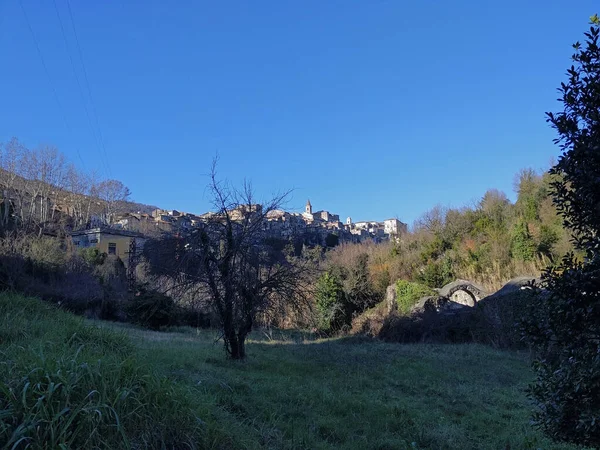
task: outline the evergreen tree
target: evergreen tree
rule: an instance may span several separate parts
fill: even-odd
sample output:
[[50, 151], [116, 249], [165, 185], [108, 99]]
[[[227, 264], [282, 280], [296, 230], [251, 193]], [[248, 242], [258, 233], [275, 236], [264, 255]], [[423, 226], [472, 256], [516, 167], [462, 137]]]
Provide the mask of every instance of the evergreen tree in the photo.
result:
[[572, 230], [575, 246], [586, 255], [584, 262], [578, 260], [573, 253], [567, 254], [559, 266], [547, 270], [542, 279], [549, 294], [536, 308], [531, 319], [524, 323], [525, 336], [540, 356], [534, 365], [537, 378], [529, 391], [538, 407], [534, 417], [536, 423], [555, 440], [572, 442], [593, 447], [600, 447], [600, 123], [600, 50], [599, 46], [600, 24], [598, 17], [594, 16], [583, 47], [579, 42], [574, 45], [573, 65], [568, 71], [568, 81], [559, 88], [563, 110], [558, 113], [547, 113], [548, 121], [559, 135], [555, 142], [560, 145], [562, 155], [551, 173], [559, 176], [552, 184], [554, 202], [567, 227]]

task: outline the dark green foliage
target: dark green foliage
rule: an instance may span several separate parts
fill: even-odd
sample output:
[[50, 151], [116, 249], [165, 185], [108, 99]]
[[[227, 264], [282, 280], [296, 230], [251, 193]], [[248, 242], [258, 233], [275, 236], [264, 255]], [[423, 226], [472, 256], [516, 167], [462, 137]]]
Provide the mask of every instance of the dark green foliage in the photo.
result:
[[518, 199], [515, 206], [517, 215], [526, 222], [534, 222], [539, 220], [540, 203], [548, 194], [546, 185], [538, 183], [538, 175], [531, 169], [524, 169], [519, 174], [519, 178], [517, 187], [518, 195]]
[[129, 301], [128, 313], [131, 321], [154, 330], [158, 330], [162, 327], [177, 323], [177, 316], [178, 311], [172, 299], [165, 295], [155, 291], [149, 290], [144, 287], [140, 287], [133, 298]]
[[432, 241], [426, 244], [421, 254], [422, 260], [427, 263], [440, 257], [448, 250], [452, 247], [451, 243], [439, 236], [436, 236]]
[[80, 249], [79, 254], [85, 262], [91, 266], [97, 266], [101, 265], [105, 262], [107, 255], [106, 253], [101, 253], [98, 248], [93, 247], [89, 247], [91, 248]]
[[369, 269], [369, 256], [365, 253], [359, 253], [348, 266], [337, 264], [332, 264], [327, 271], [320, 278], [317, 284], [316, 298], [317, 308], [319, 312], [320, 327], [325, 331], [338, 331], [350, 326], [353, 316], [360, 314], [380, 301], [380, 297], [376, 291]]
[[429, 263], [415, 277], [417, 281], [431, 288], [439, 288], [452, 281], [456, 278], [454, 272], [454, 262], [447, 254], [443, 258]]
[[335, 234], [331, 233], [328, 233], [325, 239], [325, 243], [326, 247], [331, 248], [337, 246], [339, 243], [339, 236]]
[[537, 249], [539, 253], [552, 258], [553, 250], [554, 245], [559, 241], [559, 233], [552, 227], [548, 225], [544, 224], [540, 228], [540, 234]]
[[326, 272], [319, 278], [316, 289], [316, 307], [318, 312], [319, 326], [323, 331], [336, 331], [342, 328], [348, 322], [348, 307], [345, 294], [340, 279], [328, 272]]
[[551, 173], [558, 176], [552, 184], [554, 202], [566, 225], [572, 230], [576, 248], [586, 253], [586, 261], [580, 262], [572, 253], [565, 256], [558, 267], [549, 268], [542, 279], [548, 291], [547, 299], [532, 318], [524, 323], [525, 338], [532, 344], [539, 356], [534, 366], [537, 378], [529, 393], [538, 406], [534, 417], [537, 424], [554, 439], [595, 447], [600, 446], [600, 330], [600, 87], [600, 49], [598, 45], [600, 33], [598, 16], [594, 16], [584, 44], [575, 43], [574, 65], [567, 71], [569, 78], [559, 89], [564, 110], [558, 113], [548, 113], [548, 120], [560, 135], [555, 141], [560, 147], [563, 153]]
[[408, 314], [419, 299], [426, 296], [432, 296], [437, 293], [428, 287], [421, 284], [404, 280], [398, 280], [396, 283], [396, 290], [398, 310], [401, 314]]
[[512, 239], [511, 250], [512, 254], [517, 260], [526, 261], [531, 261], [534, 257], [536, 253], [536, 245], [531, 235], [525, 222], [521, 221], [516, 224], [515, 225], [512, 231]]
[[549, 293], [548, 298], [531, 306], [535, 309], [529, 313], [523, 327], [527, 340], [536, 350], [538, 358], [534, 365], [537, 376], [536, 382], [531, 387], [530, 394], [538, 406], [534, 416], [536, 423], [556, 440], [563, 440], [596, 447], [600, 444], [600, 406], [597, 401], [600, 396], [600, 355], [599, 351], [600, 323], [600, 265], [597, 258], [587, 263], [577, 262], [572, 253], [564, 258], [559, 267], [549, 269], [544, 275], [543, 281]]

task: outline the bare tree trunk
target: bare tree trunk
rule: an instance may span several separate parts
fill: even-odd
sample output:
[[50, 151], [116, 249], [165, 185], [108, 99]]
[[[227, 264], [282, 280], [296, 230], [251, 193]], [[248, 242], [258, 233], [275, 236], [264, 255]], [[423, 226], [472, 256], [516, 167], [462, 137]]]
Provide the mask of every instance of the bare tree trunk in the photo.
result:
[[225, 342], [226, 350], [229, 355], [232, 359], [239, 360], [245, 358], [245, 336], [236, 334], [235, 330], [232, 326], [230, 330], [225, 332]]
[[244, 359], [246, 355], [245, 346], [245, 341], [248, 334], [243, 330], [238, 330], [237, 334], [234, 326], [232, 323], [227, 326], [224, 326], [225, 344], [225, 348], [231, 359], [238, 360]]

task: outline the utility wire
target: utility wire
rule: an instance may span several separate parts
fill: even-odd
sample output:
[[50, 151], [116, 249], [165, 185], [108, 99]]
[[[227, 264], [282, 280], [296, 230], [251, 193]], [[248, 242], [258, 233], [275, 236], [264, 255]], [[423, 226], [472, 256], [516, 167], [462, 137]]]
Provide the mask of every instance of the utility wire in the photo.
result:
[[[65, 111], [63, 107], [59, 97], [57, 91], [42, 54], [40, 46], [27, 15], [27, 14], [23, 6], [22, 0], [19, 0], [19, 4], [25, 18], [28, 27], [35, 44], [36, 48], [44, 70], [51, 86], [55, 99], [60, 109], [68, 132], [72, 135], [72, 131], [66, 116]], [[77, 145], [75, 145], [76, 152], [81, 163], [83, 168], [85, 169], [85, 164], [81, 156], [79, 149]]]
[[78, 87], [79, 92], [82, 100], [87, 119], [99, 152], [100, 152], [101, 161], [104, 167], [105, 172], [108, 177], [109, 174], [107, 167], [108, 167], [105, 162], [102, 158], [102, 152], [99, 141], [91, 120], [86, 101], [80, 81], [76, 71], [74, 62], [71, 54], [62, 20], [55, 0], [53, 0], [54, 7], [57, 15], [66, 49], [70, 60], [71, 65]]
[[67, 0], [68, 11], [75, 38], [79, 56], [83, 68], [84, 78], [85, 82], [88, 93], [90, 100], [92, 112], [95, 119], [96, 124], [100, 143], [105, 156], [108, 167], [108, 171], [112, 179], [112, 174], [109, 160], [107, 154], [106, 148], [100, 126], [99, 125], [98, 116], [93, 99], [91, 92], [88, 76], [83, 57], [81, 48], [76, 30], [70, 2], [71, 1]]

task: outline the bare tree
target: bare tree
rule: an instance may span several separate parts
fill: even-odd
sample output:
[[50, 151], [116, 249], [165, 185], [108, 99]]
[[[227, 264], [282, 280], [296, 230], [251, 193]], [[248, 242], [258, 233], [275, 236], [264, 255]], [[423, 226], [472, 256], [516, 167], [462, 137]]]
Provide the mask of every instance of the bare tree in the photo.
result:
[[106, 224], [111, 225], [115, 222], [116, 216], [122, 209], [123, 203], [127, 201], [131, 194], [129, 189], [121, 182], [117, 180], [107, 180], [99, 183], [96, 187], [97, 197], [104, 203], [102, 215]]
[[39, 196], [33, 200], [38, 201], [40, 205], [38, 217], [41, 224], [43, 224], [54, 218], [54, 214], [60, 198], [61, 193], [65, 187], [66, 175], [66, 163], [64, 155], [54, 147], [44, 146], [37, 150], [38, 171], [39, 175], [37, 181]]
[[[29, 185], [27, 177], [27, 171], [31, 157], [31, 151], [28, 149], [15, 138], [12, 138], [4, 147], [2, 153], [2, 183], [5, 188], [4, 197], [9, 203], [17, 222], [24, 223], [27, 216], [28, 204], [27, 202]], [[9, 210], [5, 210], [6, 215]]]
[[430, 210], [426, 212], [415, 221], [413, 228], [416, 230], [422, 229], [427, 231], [433, 234], [439, 234], [443, 229], [445, 222], [445, 217], [448, 209], [445, 207], [440, 205], [436, 205]]
[[[232, 359], [242, 359], [246, 356], [245, 341], [257, 318], [282, 305], [295, 305], [300, 307], [307, 304], [310, 290], [310, 274], [315, 266], [308, 261], [294, 256], [291, 252], [270, 243], [265, 225], [267, 214], [281, 207], [288, 194], [277, 195], [267, 202], [259, 204], [255, 201], [251, 186], [247, 183], [239, 190], [217, 180], [215, 163], [213, 164], [209, 186], [216, 212], [203, 226], [188, 237], [180, 240], [173, 239], [173, 253], [169, 260], [178, 262], [169, 273], [174, 274], [183, 282], [188, 282], [201, 292], [219, 317], [226, 352]], [[166, 260], [164, 256], [158, 259], [164, 264]]]
[[24, 146], [14, 137], [8, 143], [0, 145], [0, 186], [2, 189], [2, 200], [3, 200], [2, 215], [0, 221], [3, 227], [7, 226], [10, 218], [11, 212], [18, 214], [16, 210], [17, 206], [17, 185], [18, 173], [22, 156], [25, 150]]
[[68, 209], [68, 214], [72, 219], [72, 224], [75, 230], [85, 227], [89, 219], [90, 208], [91, 206], [94, 181], [94, 176], [78, 170], [72, 163], [66, 168], [65, 181], [64, 203]]

